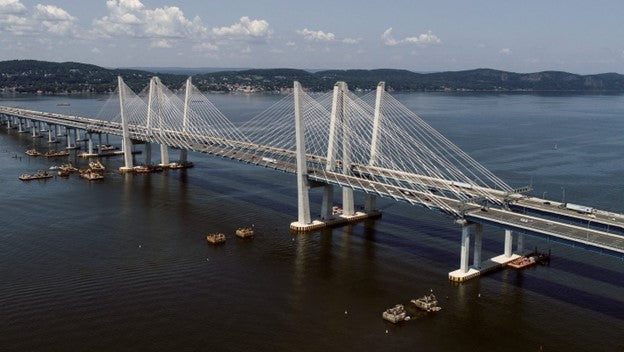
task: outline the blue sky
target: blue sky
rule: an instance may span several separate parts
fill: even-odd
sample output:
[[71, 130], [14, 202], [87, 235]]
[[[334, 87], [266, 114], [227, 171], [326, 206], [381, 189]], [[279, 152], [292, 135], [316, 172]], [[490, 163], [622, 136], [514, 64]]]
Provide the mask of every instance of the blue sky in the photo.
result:
[[111, 67], [146, 66], [221, 67], [366, 68], [403, 68], [418, 71], [458, 70], [485, 67], [521, 72], [561, 70], [579, 73], [624, 72], [624, 1], [527, 0], [519, 1], [494, 0], [490, 1], [384, 1], [370, 2], [346, 0], [284, 1], [190, 0], [0, 0], [0, 59], [39, 59], [57, 61], [80, 61]]

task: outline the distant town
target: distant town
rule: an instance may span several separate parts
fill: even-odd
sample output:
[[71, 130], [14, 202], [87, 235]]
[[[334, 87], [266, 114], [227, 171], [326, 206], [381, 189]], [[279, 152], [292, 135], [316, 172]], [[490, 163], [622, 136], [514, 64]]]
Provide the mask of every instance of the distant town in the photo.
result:
[[[352, 91], [366, 91], [374, 89], [378, 81], [386, 81], [387, 91], [407, 92], [430, 91], [434, 92], [445, 91], [490, 91], [494, 92], [535, 91], [614, 92], [624, 92], [624, 75], [613, 73], [582, 75], [558, 71], [548, 71], [532, 73], [518, 73], [489, 69], [481, 69], [428, 73], [417, 73], [413, 71], [394, 69], [356, 70], [326, 70], [313, 72], [300, 69], [264, 69], [232, 70], [193, 74], [193, 82], [201, 91], [259, 93], [280, 93], [290, 91], [294, 80], [299, 81], [309, 91], [328, 91], [336, 81], [346, 81]], [[182, 74], [132, 69], [110, 69], [84, 63], [66, 62], [61, 63], [31, 60], [0, 61], [0, 93], [56, 94], [73, 94], [106, 93], [114, 91], [116, 84], [116, 77], [121, 75], [131, 88], [139, 91], [147, 85], [150, 77], [156, 74], [162, 79], [163, 83], [171, 87], [181, 87], [187, 76]]]

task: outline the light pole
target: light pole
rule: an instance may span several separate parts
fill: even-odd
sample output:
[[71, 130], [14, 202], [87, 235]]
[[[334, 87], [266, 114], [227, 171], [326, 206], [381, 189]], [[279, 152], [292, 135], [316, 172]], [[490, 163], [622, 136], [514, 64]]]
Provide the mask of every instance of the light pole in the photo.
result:
[[565, 203], [565, 189], [564, 187], [560, 188], [562, 189], [562, 203]]
[[545, 199], [545, 194], [547, 194], [547, 191], [544, 191], [543, 194], [542, 199]]

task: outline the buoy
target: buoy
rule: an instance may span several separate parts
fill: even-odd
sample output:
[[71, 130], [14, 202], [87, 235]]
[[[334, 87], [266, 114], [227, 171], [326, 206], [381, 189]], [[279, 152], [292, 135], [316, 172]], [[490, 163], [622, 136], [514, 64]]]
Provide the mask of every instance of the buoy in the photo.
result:
[[348, 311], [346, 309], [344, 313], [346, 316], [348, 313]]
[[406, 321], [407, 321], [411, 320], [411, 317], [409, 316], [407, 316], [403, 319]]
[[385, 330], [385, 333], [388, 334], [389, 333], [388, 330]]

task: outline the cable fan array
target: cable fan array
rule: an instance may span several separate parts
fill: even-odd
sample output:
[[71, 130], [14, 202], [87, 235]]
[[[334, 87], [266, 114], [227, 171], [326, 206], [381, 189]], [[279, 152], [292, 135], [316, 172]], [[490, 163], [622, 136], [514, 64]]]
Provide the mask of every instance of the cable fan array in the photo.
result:
[[[346, 84], [339, 82], [331, 93], [320, 94], [298, 93], [303, 106], [304, 135], [309, 178], [398, 199], [440, 210], [460, 217], [458, 209], [446, 200], [450, 199], [471, 202], [479, 199], [500, 205], [503, 194], [513, 193], [513, 189], [473, 159], [383, 89], [359, 96], [348, 90]], [[121, 99], [128, 122], [132, 138], [197, 151], [205, 151], [207, 147], [217, 146], [227, 153], [247, 162], [288, 165], [296, 165], [294, 94], [287, 95], [249, 121], [237, 127], [233, 124], [189, 81], [176, 93], [164, 86], [158, 78], [153, 78], [147, 91], [136, 94], [124, 84], [120, 87], [122, 91], [105, 104], [98, 118], [114, 122], [120, 122], [119, 114], [111, 114], [109, 110]]]

